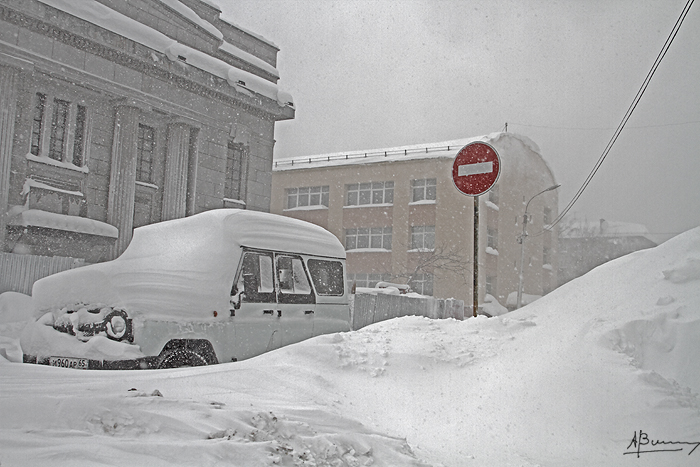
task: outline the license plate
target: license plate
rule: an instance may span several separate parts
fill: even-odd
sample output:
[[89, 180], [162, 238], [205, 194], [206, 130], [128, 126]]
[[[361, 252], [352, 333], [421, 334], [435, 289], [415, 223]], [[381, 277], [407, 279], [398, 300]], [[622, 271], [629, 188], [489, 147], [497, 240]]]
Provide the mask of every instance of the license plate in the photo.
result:
[[54, 357], [49, 357], [49, 365], [59, 367], [65, 368], [84, 369], [88, 369], [88, 359], [80, 358]]

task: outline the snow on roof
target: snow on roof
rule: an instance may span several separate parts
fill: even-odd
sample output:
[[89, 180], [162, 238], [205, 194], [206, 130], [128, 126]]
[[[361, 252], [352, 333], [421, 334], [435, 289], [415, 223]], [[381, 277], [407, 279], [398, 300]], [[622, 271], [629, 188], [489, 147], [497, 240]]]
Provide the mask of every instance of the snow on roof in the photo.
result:
[[178, 0], [158, 0], [177, 12], [188, 20], [204, 29], [212, 35], [220, 40], [223, 40], [223, 33], [216, 28], [216, 27], [196, 14], [193, 10], [182, 3]]
[[115, 260], [66, 271], [35, 282], [32, 294], [37, 310], [43, 310], [78, 302], [125, 306], [136, 312], [147, 312], [151, 315], [190, 317], [194, 315], [211, 317], [214, 310], [222, 311], [228, 310], [231, 287], [238, 264], [242, 247], [298, 253], [326, 257], [345, 258], [345, 248], [334, 235], [319, 226], [295, 219], [267, 213], [234, 209], [218, 209], [184, 218], [152, 224], [135, 229], [133, 239], [124, 253]]
[[[467, 144], [479, 141], [488, 143], [492, 145], [496, 145], [506, 139], [517, 140], [534, 153], [540, 154], [539, 147], [528, 137], [513, 133], [497, 132], [486, 135], [434, 143], [427, 143], [360, 151], [342, 152], [277, 160], [272, 170], [279, 171], [338, 166], [402, 161], [435, 158], [447, 158], [454, 159], [459, 151]], [[554, 174], [546, 161], [542, 159], [552, 175]], [[496, 148], [501, 156], [502, 150]]]
[[[172, 61], [183, 61], [195, 67], [224, 79], [235, 89], [243, 94], [250, 95], [251, 91], [277, 101], [280, 106], [293, 105], [290, 94], [279, 90], [276, 84], [253, 74], [234, 67], [221, 60], [176, 41], [166, 35], [93, 0], [74, 2], [67, 0], [38, 0], [41, 2], [151, 48], [165, 54]], [[188, 9], [192, 14], [197, 15], [193, 11], [183, 5], [180, 10]], [[174, 4], [179, 2], [172, 1], [166, 4]]]
[[263, 60], [225, 41], [224, 41], [219, 48], [223, 51], [235, 57], [245, 61], [279, 78], [279, 75], [277, 69]]

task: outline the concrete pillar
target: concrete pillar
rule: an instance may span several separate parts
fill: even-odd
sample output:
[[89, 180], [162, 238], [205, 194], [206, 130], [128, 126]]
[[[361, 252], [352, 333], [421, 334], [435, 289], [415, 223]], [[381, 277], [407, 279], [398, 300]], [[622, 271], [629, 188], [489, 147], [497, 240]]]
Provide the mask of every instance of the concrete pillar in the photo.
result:
[[190, 148], [190, 126], [181, 122], [168, 125], [167, 148], [163, 197], [162, 220], [170, 220], [184, 217], [186, 213], [188, 180], [188, 163]]
[[8, 66], [0, 66], [0, 251], [1, 251], [5, 241], [8, 204], [9, 199], [10, 177], [14, 131], [14, 127], [16, 111], [17, 89], [19, 70]]
[[138, 134], [138, 126], [140, 109], [135, 106], [120, 104], [115, 107], [115, 119], [112, 149], [107, 221], [119, 229], [119, 236], [112, 248], [111, 259], [118, 257], [126, 248], [132, 239], [136, 173]]

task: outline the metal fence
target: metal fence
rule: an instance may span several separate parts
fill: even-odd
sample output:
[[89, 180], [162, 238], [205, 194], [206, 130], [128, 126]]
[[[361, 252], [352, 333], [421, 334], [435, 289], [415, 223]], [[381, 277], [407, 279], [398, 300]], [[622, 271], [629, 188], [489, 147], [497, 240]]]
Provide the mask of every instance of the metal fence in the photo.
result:
[[35, 281], [52, 274], [69, 269], [79, 267], [85, 265], [84, 260], [66, 257], [52, 257], [32, 255], [24, 255], [9, 253], [0, 253], [0, 293], [8, 291], [13, 291], [27, 294], [31, 294], [32, 287]]
[[430, 297], [411, 297], [402, 295], [376, 294], [356, 293], [351, 300], [352, 329], [356, 330], [374, 323], [402, 316], [423, 316], [436, 319], [452, 318], [460, 320], [464, 320], [464, 304], [463, 300], [447, 299], [437, 299]]

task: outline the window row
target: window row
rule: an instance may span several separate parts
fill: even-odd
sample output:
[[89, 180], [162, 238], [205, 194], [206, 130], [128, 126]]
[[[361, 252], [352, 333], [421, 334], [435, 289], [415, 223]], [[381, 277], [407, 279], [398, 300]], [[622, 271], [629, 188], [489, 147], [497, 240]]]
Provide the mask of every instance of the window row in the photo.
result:
[[[346, 250], [364, 249], [377, 249], [392, 250], [392, 245], [393, 231], [392, 227], [367, 227], [361, 228], [345, 229], [345, 246]], [[410, 250], [430, 251], [435, 249], [435, 226], [411, 226], [411, 233]]]
[[[384, 182], [371, 182], [350, 184], [346, 185], [346, 195], [345, 206], [379, 205], [394, 204], [394, 182], [389, 180]], [[286, 188], [286, 209], [293, 209], [298, 207], [315, 206], [329, 206], [329, 186], [317, 186], [313, 187]], [[411, 202], [436, 201], [436, 178], [411, 180]]]
[[301, 257], [282, 253], [247, 251], [244, 255], [238, 276], [231, 290], [232, 302], [276, 303], [315, 303], [315, 295], [311, 285], [313, 281], [317, 295], [340, 296], [344, 295], [343, 272], [342, 262], [314, 259], [309, 259], [306, 265]]

